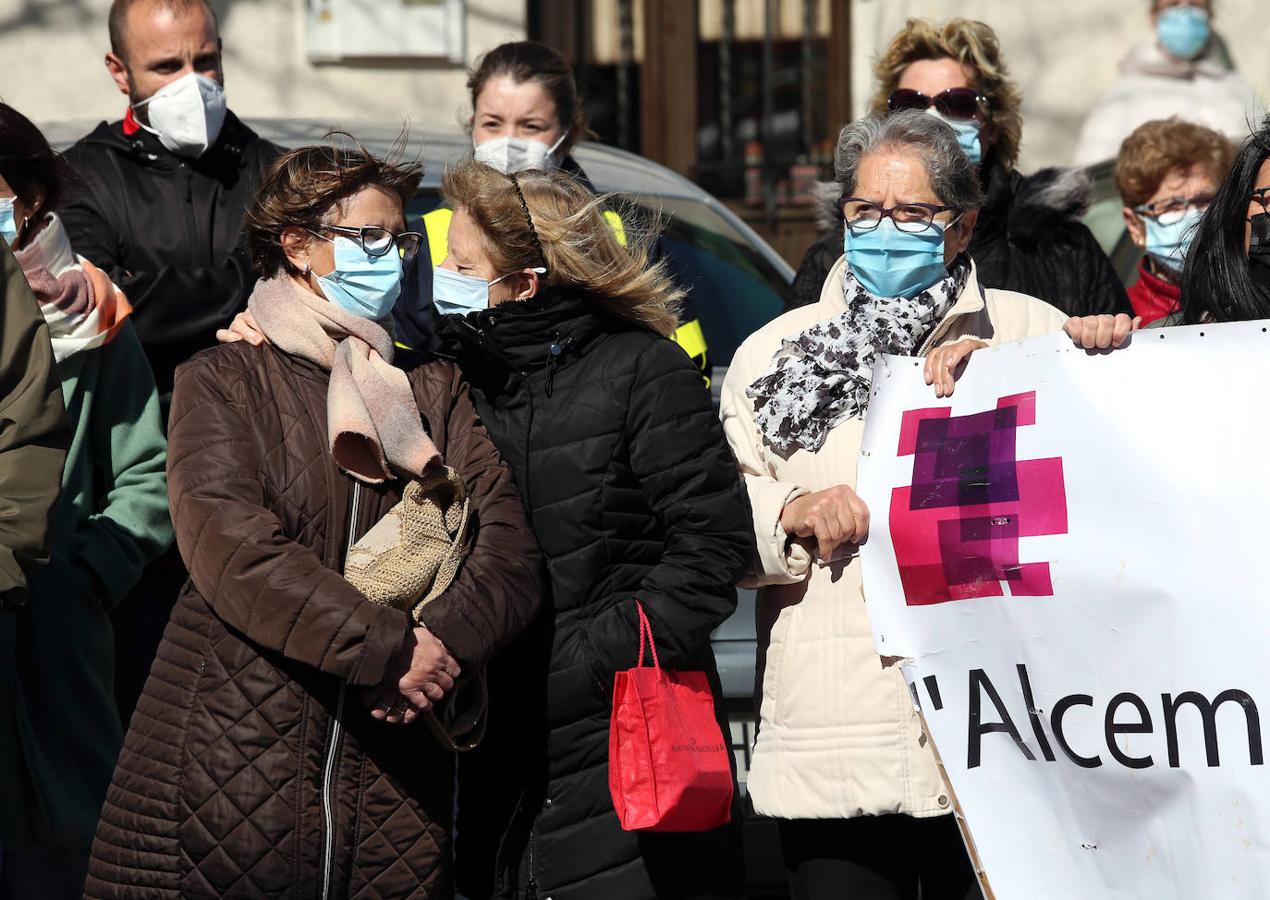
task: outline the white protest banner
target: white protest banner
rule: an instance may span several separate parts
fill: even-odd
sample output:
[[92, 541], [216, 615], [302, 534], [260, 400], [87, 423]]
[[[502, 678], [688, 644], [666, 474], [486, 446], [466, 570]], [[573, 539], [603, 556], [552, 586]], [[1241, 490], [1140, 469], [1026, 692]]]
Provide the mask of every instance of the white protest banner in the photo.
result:
[[1264, 746], [1270, 702], [1270, 335], [1262, 322], [1143, 331], [1123, 350], [1090, 355], [1061, 334], [975, 353], [949, 400], [937, 400], [913, 359], [890, 357], [877, 364], [857, 490], [872, 510], [872, 533], [862, 552], [865, 593], [879, 654], [899, 658], [962, 809], [992, 890], [998, 900], [1102, 898], [1270, 898], [1270, 782]]

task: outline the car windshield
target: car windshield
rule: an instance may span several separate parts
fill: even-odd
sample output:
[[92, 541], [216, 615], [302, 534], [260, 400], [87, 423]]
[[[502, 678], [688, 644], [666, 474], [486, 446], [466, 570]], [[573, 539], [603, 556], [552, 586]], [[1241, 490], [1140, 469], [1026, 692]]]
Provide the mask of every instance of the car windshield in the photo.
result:
[[[662, 234], [659, 247], [677, 282], [689, 292], [688, 306], [700, 320], [713, 366], [728, 366], [739, 344], [749, 335], [780, 314], [787, 280], [735, 227], [704, 203], [681, 198], [620, 197], [617, 206], [650, 217]], [[406, 208], [409, 220], [438, 207], [441, 198], [434, 192], [423, 191]]]

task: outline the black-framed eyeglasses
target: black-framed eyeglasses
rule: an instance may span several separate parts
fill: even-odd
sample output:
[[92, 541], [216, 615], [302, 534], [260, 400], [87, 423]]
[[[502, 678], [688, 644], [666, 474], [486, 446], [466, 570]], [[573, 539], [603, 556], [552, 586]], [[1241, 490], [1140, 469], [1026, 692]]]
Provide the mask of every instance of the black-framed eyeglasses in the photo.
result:
[[888, 109], [892, 112], [903, 109], [912, 109], [924, 112], [933, 106], [939, 113], [949, 118], [965, 120], [974, 119], [979, 116], [987, 116], [989, 103], [988, 98], [975, 89], [967, 87], [949, 88], [933, 97], [912, 89], [898, 89], [892, 92], [888, 98]]
[[1134, 207], [1134, 212], [1143, 217], [1152, 218], [1162, 225], [1173, 225], [1183, 220], [1190, 210], [1194, 210], [1202, 214], [1208, 211], [1215, 198], [1211, 192], [1187, 197], [1175, 196]]
[[1256, 203], [1260, 205], [1265, 213], [1270, 214], [1270, 185], [1253, 189], [1249, 194], [1249, 203]]
[[363, 251], [369, 256], [377, 258], [384, 256], [396, 245], [402, 261], [409, 261], [417, 255], [424, 236], [416, 232], [405, 232], [398, 234], [377, 226], [362, 226], [358, 227], [330, 225], [320, 225], [319, 229], [357, 240]]
[[[877, 229], [884, 218], [891, 218], [898, 230], [907, 233], [920, 233], [932, 228], [937, 215], [946, 212], [959, 212], [956, 207], [915, 202], [888, 208], [862, 198], [845, 196], [839, 199], [838, 207], [845, 223], [853, 234], [869, 233]], [[960, 215], [943, 224], [944, 228], [950, 227], [959, 219]]]

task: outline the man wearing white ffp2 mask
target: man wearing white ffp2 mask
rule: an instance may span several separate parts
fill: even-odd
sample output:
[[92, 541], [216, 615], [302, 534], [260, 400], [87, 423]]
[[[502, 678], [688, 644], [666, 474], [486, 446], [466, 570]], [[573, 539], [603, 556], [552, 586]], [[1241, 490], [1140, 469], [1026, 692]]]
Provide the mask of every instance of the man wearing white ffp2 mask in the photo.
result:
[[218, 139], [227, 111], [225, 92], [218, 82], [202, 74], [190, 72], [160, 89], [150, 97], [132, 106], [133, 115], [143, 106], [147, 106], [148, 125], [138, 121], [141, 128], [155, 135], [167, 150], [180, 155], [199, 157]]
[[240, 249], [241, 221], [278, 149], [256, 135], [227, 109], [220, 38], [215, 14], [206, 0], [113, 0], [109, 15], [110, 52], [106, 56], [106, 68], [128, 103], [124, 120], [99, 126], [68, 152], [68, 158], [85, 177], [88, 187], [63, 210], [63, 220], [73, 247], [111, 275], [135, 303], [134, 323], [150, 359], [165, 410], [175, 368], [199, 350], [215, 344], [215, 331], [241, 309], [255, 279], [245, 252]]
[[[242, 123], [226, 108], [220, 39], [215, 15], [207, 0], [113, 0], [108, 16], [110, 47], [105, 59], [107, 70], [127, 103], [122, 120], [103, 122], [66, 153], [86, 184], [60, 212], [63, 224], [75, 251], [105, 271], [133, 303], [132, 321], [155, 376], [165, 420], [176, 367], [215, 342], [215, 332], [243, 308], [256, 279], [240, 240], [244, 216], [278, 150]], [[149, 670], [158, 638], [185, 576], [175, 553], [148, 567], [135, 591], [118, 606], [116, 690], [125, 722]]]

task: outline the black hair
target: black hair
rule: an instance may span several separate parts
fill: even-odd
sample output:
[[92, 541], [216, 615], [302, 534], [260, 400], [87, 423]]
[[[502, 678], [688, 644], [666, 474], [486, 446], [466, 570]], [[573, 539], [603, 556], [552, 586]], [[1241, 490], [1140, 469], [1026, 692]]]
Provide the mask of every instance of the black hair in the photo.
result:
[[1259, 169], [1270, 156], [1270, 115], [1241, 147], [1229, 174], [1216, 193], [1212, 204], [1199, 225], [1187, 258], [1182, 281], [1182, 310], [1184, 324], [1198, 324], [1204, 321], [1247, 321], [1270, 318], [1270, 295], [1254, 281], [1244, 243], [1250, 193], [1255, 187]]
[[57, 210], [72, 190], [80, 185], [78, 176], [62, 155], [54, 150], [40, 131], [28, 118], [8, 104], [0, 102], [0, 174], [23, 203], [31, 205], [35, 191], [42, 190], [45, 196], [39, 210], [41, 214]]

